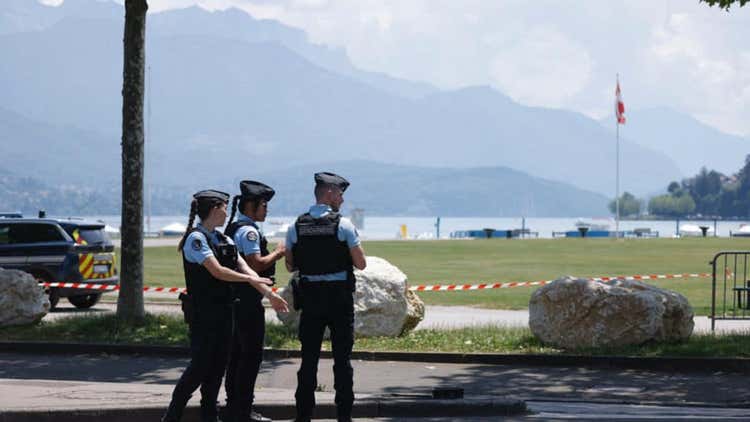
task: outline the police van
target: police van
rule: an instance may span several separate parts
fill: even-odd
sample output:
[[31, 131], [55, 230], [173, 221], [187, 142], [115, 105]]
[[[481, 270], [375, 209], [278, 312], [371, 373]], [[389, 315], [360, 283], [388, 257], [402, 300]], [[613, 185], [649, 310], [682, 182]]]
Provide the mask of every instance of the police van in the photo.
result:
[[[73, 219], [54, 219], [44, 218], [41, 212], [39, 218], [25, 218], [19, 213], [0, 214], [0, 267], [7, 269], [16, 269], [30, 273], [41, 282], [49, 282], [92, 283], [110, 285], [119, 285], [119, 277], [117, 273], [114, 246], [104, 230], [104, 224]], [[54, 287], [46, 289], [52, 309], [56, 306], [60, 298], [64, 297], [77, 308], [90, 308], [101, 299], [102, 290]]]

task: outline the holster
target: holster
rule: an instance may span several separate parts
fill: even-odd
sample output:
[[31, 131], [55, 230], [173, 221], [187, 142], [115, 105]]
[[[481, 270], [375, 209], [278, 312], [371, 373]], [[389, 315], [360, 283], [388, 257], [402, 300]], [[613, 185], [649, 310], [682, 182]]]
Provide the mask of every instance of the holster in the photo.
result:
[[181, 302], [181, 307], [183, 314], [184, 320], [186, 324], [191, 325], [193, 321], [194, 315], [194, 302], [192, 297], [187, 293], [180, 293], [178, 297]]
[[299, 278], [293, 278], [289, 284], [291, 288], [292, 294], [293, 306], [294, 310], [298, 311], [303, 308], [303, 292], [305, 281], [305, 277]]

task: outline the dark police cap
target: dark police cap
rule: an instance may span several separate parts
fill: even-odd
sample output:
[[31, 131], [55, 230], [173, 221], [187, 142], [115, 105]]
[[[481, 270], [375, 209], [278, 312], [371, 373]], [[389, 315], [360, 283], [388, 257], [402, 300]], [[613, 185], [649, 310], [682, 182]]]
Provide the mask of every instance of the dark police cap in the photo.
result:
[[227, 193], [215, 190], [201, 190], [192, 196], [197, 200], [206, 200], [213, 199], [220, 200], [224, 202], [228, 202], [230, 197], [231, 196]]
[[254, 199], [258, 198], [262, 199], [266, 201], [270, 201], [275, 194], [275, 190], [269, 186], [257, 181], [250, 181], [246, 180], [240, 182], [240, 189], [242, 197]]
[[315, 181], [316, 185], [322, 184], [333, 185], [338, 187], [342, 192], [346, 190], [350, 184], [346, 179], [340, 176], [333, 173], [327, 172], [320, 172], [315, 174]]

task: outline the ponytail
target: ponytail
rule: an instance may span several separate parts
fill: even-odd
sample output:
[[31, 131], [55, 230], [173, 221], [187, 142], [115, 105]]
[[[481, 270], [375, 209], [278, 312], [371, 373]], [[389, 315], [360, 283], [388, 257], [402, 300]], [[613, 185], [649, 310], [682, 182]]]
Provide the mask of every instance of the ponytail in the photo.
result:
[[227, 228], [232, 222], [236, 214], [237, 208], [238, 203], [241, 197], [240, 195], [237, 195], [233, 197], [231, 214], [227, 223]]
[[178, 247], [178, 251], [181, 251], [188, 236], [192, 229], [195, 217], [198, 211], [198, 202], [196, 199], [192, 199], [191, 205], [188, 224], [185, 232], [182, 238], [179, 243]]

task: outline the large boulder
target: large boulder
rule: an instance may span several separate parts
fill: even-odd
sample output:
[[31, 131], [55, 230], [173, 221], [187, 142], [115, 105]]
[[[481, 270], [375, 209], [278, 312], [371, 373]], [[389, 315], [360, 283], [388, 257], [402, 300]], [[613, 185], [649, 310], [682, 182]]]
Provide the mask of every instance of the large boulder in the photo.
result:
[[47, 314], [50, 308], [50, 303], [42, 288], [40, 288], [36, 279], [31, 275], [25, 272], [17, 270], [7, 270], [0, 268], [0, 326], [22, 325], [36, 323]]
[[[384, 336], [395, 337], [414, 329], [423, 318], [425, 309], [424, 304], [415, 293], [407, 290], [407, 278], [404, 273], [384, 259], [376, 257], [368, 256], [366, 269], [362, 271], [355, 270], [356, 290], [354, 299], [355, 321], [355, 335], [359, 337]], [[287, 326], [297, 329], [299, 320], [299, 313], [290, 308], [290, 313], [277, 313], [278, 318]], [[280, 293], [291, 305], [292, 301], [290, 289], [284, 288]]]
[[529, 325], [531, 330], [542, 342], [566, 349], [641, 344], [649, 340], [664, 341], [675, 341], [687, 339], [693, 331], [693, 310], [686, 298], [681, 294], [649, 285], [639, 281], [621, 280], [606, 282], [568, 277], [558, 279], [534, 292], [529, 302]]

